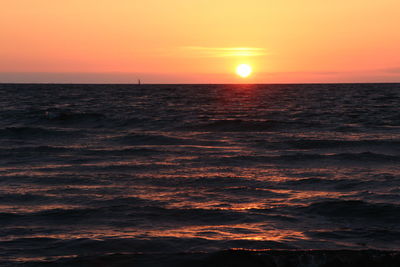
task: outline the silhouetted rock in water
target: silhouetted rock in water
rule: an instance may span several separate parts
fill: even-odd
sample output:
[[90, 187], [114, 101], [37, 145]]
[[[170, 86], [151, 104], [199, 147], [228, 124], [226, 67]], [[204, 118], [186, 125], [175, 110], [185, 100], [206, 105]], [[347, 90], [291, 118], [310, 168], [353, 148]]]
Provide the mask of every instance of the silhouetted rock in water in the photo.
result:
[[158, 254], [117, 254], [102, 256], [92, 256], [80, 257], [72, 259], [64, 259], [53, 262], [41, 263], [31, 263], [22, 266], [70, 266], [123, 267], [127, 266], [150, 267], [184, 267], [188, 266], [195, 267], [240, 267], [244, 266], [249, 267], [396, 267], [400, 266], [400, 252], [390, 251], [362, 250], [364, 251], [348, 250], [296, 250], [291, 251], [285, 250], [257, 251], [235, 250], [229, 250], [209, 254], [205, 253]]

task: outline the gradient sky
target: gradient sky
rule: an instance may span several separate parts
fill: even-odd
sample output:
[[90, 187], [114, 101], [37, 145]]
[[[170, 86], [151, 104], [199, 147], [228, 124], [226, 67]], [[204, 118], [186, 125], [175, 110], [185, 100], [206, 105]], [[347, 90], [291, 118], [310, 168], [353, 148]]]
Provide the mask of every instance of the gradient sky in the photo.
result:
[[[245, 82], [268, 83], [336, 82], [400, 82], [400, 0], [339, 0], [333, 1], [309, 0], [142, 0], [0, 0], [0, 82], [136, 82], [138, 77], [149, 83], [228, 83]], [[253, 75], [245, 80], [234, 74], [235, 67], [241, 63], [250, 64], [254, 70]]]

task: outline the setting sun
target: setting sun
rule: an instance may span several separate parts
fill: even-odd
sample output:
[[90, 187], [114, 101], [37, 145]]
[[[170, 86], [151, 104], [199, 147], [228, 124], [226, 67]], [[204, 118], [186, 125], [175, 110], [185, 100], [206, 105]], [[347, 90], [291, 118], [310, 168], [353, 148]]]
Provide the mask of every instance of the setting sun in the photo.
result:
[[238, 66], [237, 65], [236, 72], [239, 76], [240, 76], [244, 78], [248, 77], [252, 72], [252, 67], [247, 64], [242, 64]]

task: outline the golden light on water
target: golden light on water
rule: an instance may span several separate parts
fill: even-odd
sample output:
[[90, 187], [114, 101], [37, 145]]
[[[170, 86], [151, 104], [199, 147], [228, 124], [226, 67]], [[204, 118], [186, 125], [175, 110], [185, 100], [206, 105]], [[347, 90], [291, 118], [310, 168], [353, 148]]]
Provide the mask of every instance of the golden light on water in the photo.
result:
[[243, 78], [245, 78], [251, 75], [252, 71], [252, 69], [250, 65], [246, 64], [241, 64], [237, 66], [236, 71], [237, 75], [238, 75]]

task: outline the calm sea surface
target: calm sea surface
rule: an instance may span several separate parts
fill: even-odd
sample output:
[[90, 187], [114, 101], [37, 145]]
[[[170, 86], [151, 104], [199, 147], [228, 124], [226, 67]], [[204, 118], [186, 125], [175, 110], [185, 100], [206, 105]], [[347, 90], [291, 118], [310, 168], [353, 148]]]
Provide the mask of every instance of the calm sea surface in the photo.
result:
[[261, 249], [400, 249], [400, 84], [262, 85], [0, 85], [0, 264], [12, 265], [18, 262], [50, 261], [80, 255], [103, 255], [109, 253], [156, 253], [209, 252], [232, 248]]

